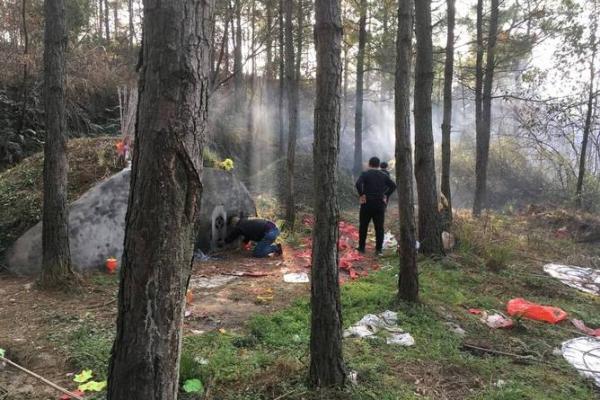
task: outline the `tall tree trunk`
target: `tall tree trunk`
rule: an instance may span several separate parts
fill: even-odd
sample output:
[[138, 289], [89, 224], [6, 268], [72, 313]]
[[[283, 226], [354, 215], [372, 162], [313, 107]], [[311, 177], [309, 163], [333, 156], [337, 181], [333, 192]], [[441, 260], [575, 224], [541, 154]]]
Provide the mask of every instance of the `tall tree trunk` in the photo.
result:
[[114, 24], [113, 31], [114, 39], [117, 40], [118, 33], [119, 27], [119, 21], [118, 17], [119, 7], [119, 1], [117, 0], [113, 0], [113, 18]]
[[27, 0], [22, 0], [21, 9], [21, 17], [22, 21], [21, 30], [24, 47], [23, 52], [23, 61], [22, 65], [23, 71], [23, 75], [21, 93], [21, 114], [18, 120], [16, 131], [17, 135], [22, 131], [25, 125], [27, 113], [27, 105], [29, 94], [29, 67], [29, 38], [27, 26]]
[[396, 145], [396, 179], [398, 186], [398, 193], [400, 225], [400, 270], [398, 284], [398, 298], [412, 302], [417, 301], [419, 290], [418, 273], [416, 259], [417, 254], [416, 243], [416, 231], [414, 213], [413, 169], [410, 122], [410, 89], [412, 54], [413, 10], [413, 0], [399, 0], [398, 7], [397, 52], [395, 90], [395, 109], [396, 117], [395, 121]]
[[103, 1], [105, 0], [98, 0], [98, 8], [97, 6], [98, 12], [98, 27], [99, 37], [102, 39], [104, 36], [104, 20]]
[[43, 256], [40, 286], [50, 288], [61, 288], [77, 282], [72, 268], [70, 252], [68, 222], [67, 181], [68, 168], [65, 114], [65, 95], [67, 32], [64, 0], [44, 0], [45, 18], [44, 53], [44, 101], [46, 132], [44, 148], [42, 238]]
[[104, 19], [105, 29], [106, 41], [109, 42], [110, 40], [109, 18], [110, 11], [109, 9], [108, 0], [104, 0]]
[[432, 101], [433, 69], [431, 12], [431, 0], [415, 1], [416, 63], [415, 72], [414, 107], [415, 129], [415, 173], [417, 184], [419, 215], [419, 221], [418, 225], [422, 251], [426, 254], [442, 254], [443, 250], [441, 238], [441, 225], [439, 216], [434, 151], [434, 143], [432, 129]]
[[293, 29], [293, 0], [285, 0], [285, 24], [286, 82], [288, 102], [288, 118], [289, 122], [288, 137], [287, 160], [285, 195], [285, 217], [287, 229], [293, 230], [295, 222], [295, 216], [294, 175], [295, 157], [298, 123], [297, 119], [298, 109], [298, 82], [295, 73], [295, 63]]
[[284, 103], [285, 81], [285, 67], [284, 48], [285, 44], [284, 35], [284, 0], [279, 0], [279, 15], [278, 19], [279, 23], [279, 37], [278, 35], [279, 43], [279, 97], [278, 101], [279, 131], [279, 154], [281, 155], [285, 154], [285, 136], [284, 113]]
[[266, 12], [266, 44], [265, 42], [266, 50], [266, 56], [265, 75], [267, 79], [267, 83], [274, 79], [273, 66], [273, 37], [272, 33], [273, 23], [273, 17], [272, 0], [268, 0], [265, 2]]
[[135, 35], [135, 27], [134, 23], [133, 6], [133, 0], [127, 0], [128, 4], [128, 9], [129, 31], [129, 36], [128, 34], [129, 42], [129, 48], [133, 48], [134, 41]]
[[590, 75], [588, 93], [586, 117], [585, 122], [580, 155], [575, 201], [577, 207], [581, 208], [583, 205], [583, 187], [586, 168], [587, 150], [594, 112], [595, 86], [595, 59], [597, 55], [597, 45], [596, 38], [597, 20], [594, 18], [591, 28], [590, 45], [592, 52], [589, 64], [589, 71]]
[[442, 162], [441, 185], [441, 191], [448, 203], [449, 218], [452, 219], [452, 208], [450, 178], [451, 156], [451, 134], [452, 112], [452, 89], [454, 65], [454, 37], [455, 15], [455, 0], [447, 0], [447, 36], [445, 56], [444, 83], [444, 98], [442, 132]]
[[234, 59], [234, 75], [235, 97], [236, 110], [239, 109], [243, 103], [242, 95], [243, 77], [242, 52], [242, 38], [241, 15], [241, 0], [235, 0], [235, 17], [236, 25], [235, 36]]
[[492, 0], [491, 4], [488, 39], [486, 59], [486, 63], [482, 97], [481, 118], [480, 122], [476, 128], [476, 180], [475, 195], [473, 207], [473, 215], [478, 217], [486, 206], [487, 194], [487, 172], [491, 131], [491, 111], [492, 99], [493, 77], [495, 65], [495, 49], [496, 43], [499, 12], [499, 0]]
[[356, 81], [355, 127], [354, 160], [354, 165], [353, 170], [354, 174], [358, 176], [362, 172], [363, 166], [362, 134], [363, 126], [363, 111], [364, 89], [364, 73], [365, 51], [366, 42], [367, 38], [366, 29], [367, 0], [360, 0], [359, 36], [357, 62]]
[[151, 0], [144, 0], [143, 56], [139, 85], [139, 100], [128, 212], [126, 219], [125, 245], [120, 282], [117, 328], [109, 369], [107, 400], [176, 400], [179, 387], [179, 367], [185, 294], [190, 277], [194, 239], [202, 189], [202, 151], [205, 142], [208, 94], [208, 47], [212, 2], [205, 0], [175, 0], [157, 3]]
[[342, 352], [342, 318], [338, 272], [338, 235], [339, 209], [337, 195], [339, 140], [340, 142], [340, 105], [342, 65], [341, 56], [342, 29], [339, 0], [315, 0], [315, 43], [317, 56], [316, 90], [316, 100], [314, 118], [314, 138], [313, 156], [314, 170], [321, 173], [314, 173], [315, 204], [314, 202], [315, 222], [313, 230], [311, 301], [310, 381], [314, 387], [342, 386], [346, 380], [346, 373]]
[[[475, 80], [475, 119], [476, 137], [478, 137], [482, 123], [482, 107], [483, 85], [484, 68], [483, 63], [484, 50], [483, 35], [483, 0], [477, 0], [476, 17], [476, 57]], [[476, 216], [480, 215], [481, 211], [481, 206], [477, 197], [477, 190], [476, 188], [473, 209], [473, 214]]]

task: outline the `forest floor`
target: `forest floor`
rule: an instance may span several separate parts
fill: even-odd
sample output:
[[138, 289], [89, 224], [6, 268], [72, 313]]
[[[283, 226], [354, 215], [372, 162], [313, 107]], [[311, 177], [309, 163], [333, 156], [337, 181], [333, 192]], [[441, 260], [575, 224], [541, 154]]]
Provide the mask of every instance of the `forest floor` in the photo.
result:
[[[507, 300], [518, 297], [559, 307], [592, 327], [600, 327], [600, 298], [568, 287], [543, 273], [542, 266], [549, 262], [600, 268], [600, 245], [579, 242], [559, 228], [575, 233], [580, 225], [596, 224], [597, 220], [558, 210], [537, 210], [527, 214], [491, 215], [476, 221], [462, 214], [455, 218], [456, 249], [442, 260], [420, 259], [420, 303], [412, 306], [395, 302], [398, 260], [394, 255], [376, 260], [367, 256], [362, 267], [371, 273], [354, 281], [347, 279], [342, 288], [344, 328], [353, 324], [366, 314], [392, 310], [398, 311], [399, 325], [416, 339], [413, 347], [398, 347], [379, 340], [346, 339], [343, 346], [348, 369], [356, 372], [357, 381], [342, 392], [314, 393], [306, 386], [309, 334], [309, 285], [282, 282], [283, 273], [307, 271], [306, 260], [299, 256], [308, 229], [286, 238], [285, 257], [258, 261], [239, 250], [222, 259], [195, 263], [191, 284], [193, 295], [184, 324], [185, 337], [180, 379], [201, 378], [207, 391], [205, 399], [436, 399], [592, 399], [600, 397], [592, 382], [583, 378], [555, 351], [567, 339], [584, 336], [567, 321], [555, 325], [517, 318], [512, 329], [491, 329], [467, 311], [472, 308], [505, 311]], [[0, 347], [7, 349], [7, 357], [73, 390], [73, 373], [91, 368], [100, 380], [104, 378], [113, 337], [116, 309], [117, 277], [99, 272], [87, 277], [82, 293], [54, 294], [37, 291], [31, 279], [0, 275]], [[15, 400], [57, 399], [60, 395], [8, 366], [0, 369], [0, 398]], [[464, 334], [457, 334], [449, 325], [462, 327]], [[238, 276], [242, 272], [268, 276]], [[398, 218], [390, 210], [389, 221]]]

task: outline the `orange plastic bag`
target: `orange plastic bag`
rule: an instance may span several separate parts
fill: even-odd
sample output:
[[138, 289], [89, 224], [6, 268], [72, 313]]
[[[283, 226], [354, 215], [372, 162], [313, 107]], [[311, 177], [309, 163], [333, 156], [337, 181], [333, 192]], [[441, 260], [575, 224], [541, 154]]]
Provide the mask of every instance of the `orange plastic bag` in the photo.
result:
[[547, 322], [553, 324], [557, 323], [564, 320], [568, 317], [567, 313], [563, 310], [557, 307], [545, 306], [530, 302], [522, 298], [517, 298], [510, 300], [507, 304], [507, 311], [510, 316], [521, 316], [529, 319]]

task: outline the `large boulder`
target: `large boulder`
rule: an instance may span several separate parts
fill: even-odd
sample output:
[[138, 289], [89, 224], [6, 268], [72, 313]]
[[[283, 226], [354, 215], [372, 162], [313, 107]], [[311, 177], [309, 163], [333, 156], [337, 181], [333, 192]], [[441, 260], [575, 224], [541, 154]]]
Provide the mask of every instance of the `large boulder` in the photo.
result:
[[[72, 260], [75, 266], [82, 272], [102, 267], [106, 259], [111, 256], [120, 260], [123, 252], [125, 221], [128, 203], [131, 169], [125, 169], [93, 187], [70, 206], [69, 219], [69, 232]], [[256, 211], [254, 202], [245, 186], [231, 173], [218, 169], [206, 168], [203, 175], [203, 193], [198, 228], [197, 247], [207, 252], [223, 245], [223, 239], [226, 233], [228, 218], [232, 216], [256, 216]], [[7, 262], [9, 271], [19, 275], [29, 275], [36, 274], [41, 270], [42, 256], [42, 227], [40, 222], [20, 237], [7, 252]]]

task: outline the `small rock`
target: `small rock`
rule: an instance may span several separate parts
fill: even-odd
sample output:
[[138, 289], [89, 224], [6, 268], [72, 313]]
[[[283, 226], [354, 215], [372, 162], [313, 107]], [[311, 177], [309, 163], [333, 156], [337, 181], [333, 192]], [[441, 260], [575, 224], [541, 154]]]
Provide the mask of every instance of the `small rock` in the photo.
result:
[[27, 291], [30, 291], [32, 289], [33, 285], [33, 283], [28, 283], [24, 285], [24, 289]]

